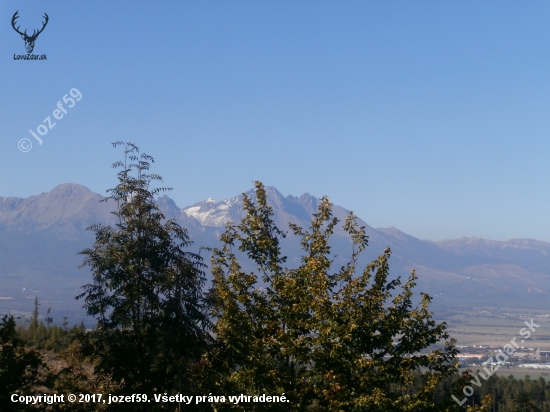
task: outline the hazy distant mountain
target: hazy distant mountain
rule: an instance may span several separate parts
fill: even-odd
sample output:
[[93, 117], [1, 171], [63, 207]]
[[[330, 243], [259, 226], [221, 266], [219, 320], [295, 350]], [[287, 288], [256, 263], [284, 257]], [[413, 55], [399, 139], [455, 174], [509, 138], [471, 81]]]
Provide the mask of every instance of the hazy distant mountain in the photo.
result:
[[[49, 192], [27, 198], [0, 198], [0, 313], [9, 310], [31, 310], [35, 294], [43, 303], [43, 311], [52, 306], [52, 312], [77, 317], [82, 303], [73, 300], [82, 285], [91, 281], [91, 274], [86, 270], [78, 270], [83, 258], [76, 253], [93, 244], [93, 234], [85, 229], [94, 223], [113, 224], [117, 221], [111, 212], [115, 206], [113, 202], [100, 202], [104, 198], [82, 186], [74, 184], [62, 184]], [[550, 243], [528, 239], [519, 239], [502, 242], [473, 238], [465, 238], [437, 242], [425, 241], [406, 234], [395, 228], [375, 229], [359, 219], [360, 224], [365, 226], [369, 237], [369, 245], [362, 264], [374, 258], [388, 246], [392, 247], [391, 272], [397, 276], [407, 276], [414, 267], [419, 277], [417, 291], [425, 291], [435, 296], [435, 304], [522, 307], [545, 307], [550, 291]], [[178, 207], [172, 199], [163, 195], [157, 201], [166, 218], [176, 219], [181, 225], [187, 228], [196, 248], [203, 246], [215, 247], [219, 245], [218, 239], [228, 221], [237, 222], [243, 217], [243, 196], [239, 195], [232, 198], [216, 201], [210, 198], [183, 208]], [[267, 187], [268, 201], [275, 213], [274, 219], [279, 227], [287, 230], [290, 222], [307, 228], [319, 200], [307, 193], [300, 196], [284, 196], [273, 187]], [[335, 232], [332, 244], [336, 264], [343, 263], [351, 253], [351, 243], [340, 226]], [[288, 256], [288, 266], [299, 264], [299, 240], [289, 235], [283, 244], [283, 250]], [[333, 212], [342, 222], [349, 212], [340, 206], [334, 206]], [[253, 190], [246, 193], [254, 199]]]
[[0, 198], [0, 227], [8, 231], [31, 232], [51, 229], [58, 234], [60, 239], [78, 238], [83, 229], [94, 223], [101, 222], [111, 225], [114, 221], [114, 217], [110, 212], [114, 208], [106, 202], [99, 202], [104, 198], [90, 191], [84, 186], [72, 184], [63, 184], [56, 187], [50, 192], [27, 198]]
[[532, 271], [542, 271], [546, 273], [550, 273], [550, 243], [529, 239], [514, 239], [506, 241], [497, 241], [489, 240], [473, 237], [463, 237], [459, 239], [439, 241], [433, 243], [440, 248], [459, 256], [479, 256], [479, 257], [500, 259], [513, 262]]

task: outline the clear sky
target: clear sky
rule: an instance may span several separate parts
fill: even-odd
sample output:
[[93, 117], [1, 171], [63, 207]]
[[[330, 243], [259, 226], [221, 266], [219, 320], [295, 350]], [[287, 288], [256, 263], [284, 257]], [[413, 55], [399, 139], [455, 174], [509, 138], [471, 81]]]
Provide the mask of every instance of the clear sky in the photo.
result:
[[[308, 192], [316, 196], [329, 195], [333, 202], [353, 211], [375, 228], [394, 226], [416, 237], [435, 240], [472, 235], [497, 240], [528, 238], [550, 241], [550, 3], [509, 1], [202, 1], [1, 1], [0, 6], [0, 196], [24, 197], [48, 191], [60, 183], [76, 182], [102, 194], [115, 184], [115, 172], [109, 167], [122, 154], [109, 145], [116, 140], [132, 141], [157, 160], [154, 171], [162, 175], [166, 185], [175, 188], [170, 195], [181, 208], [209, 197], [226, 199], [251, 188], [253, 179], [278, 188], [284, 195]], [[36, 41], [33, 54], [47, 54], [46, 61], [14, 61], [14, 54], [25, 54], [24, 42], [9, 23], [18, 9], [20, 30], [40, 28], [44, 11], [49, 14], [49, 23]], [[73, 87], [81, 91], [83, 98], [38, 141], [31, 135]], [[19, 140], [28, 137], [34, 146], [25, 154], [18, 149]]]

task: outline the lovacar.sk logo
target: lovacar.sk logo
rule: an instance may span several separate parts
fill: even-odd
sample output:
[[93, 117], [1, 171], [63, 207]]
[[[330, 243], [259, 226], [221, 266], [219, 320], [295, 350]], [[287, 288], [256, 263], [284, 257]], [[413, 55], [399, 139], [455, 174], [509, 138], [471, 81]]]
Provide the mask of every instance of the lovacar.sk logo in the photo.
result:
[[27, 54], [25, 55], [18, 55], [14, 54], [14, 60], [47, 60], [47, 56], [45, 54], [39, 55], [32, 54], [34, 49], [36, 40], [45, 28], [49, 20], [49, 16], [45, 12], [43, 18], [45, 19], [43, 23], [42, 28], [33, 30], [33, 34], [29, 35], [26, 28], [22, 33], [19, 25], [16, 27], [18, 17], [20, 17], [17, 10], [12, 17], [11, 24], [13, 28], [21, 37], [24, 41]]

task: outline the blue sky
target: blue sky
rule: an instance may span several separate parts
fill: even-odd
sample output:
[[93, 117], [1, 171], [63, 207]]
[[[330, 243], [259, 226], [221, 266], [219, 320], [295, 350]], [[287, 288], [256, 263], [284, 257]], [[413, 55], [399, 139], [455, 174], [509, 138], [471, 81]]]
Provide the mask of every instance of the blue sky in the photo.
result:
[[[437, 240], [471, 235], [492, 239], [529, 238], [550, 241], [550, 84], [550, 3], [498, 1], [399, 1], [119, 1], [115, 2], [17, 1], [0, 2], [0, 122], [0, 196], [27, 196], [45, 192], [64, 182], [80, 183], [101, 194], [117, 182], [110, 165], [121, 156], [109, 143], [120, 140], [133, 142], [156, 159], [155, 171], [163, 176], [165, 184], [175, 189], [170, 195], [181, 208], [211, 196], [220, 200], [250, 189], [254, 179], [276, 187], [284, 194], [329, 195], [333, 202], [352, 210], [373, 227], [396, 227], [418, 238]], [[47, 61], [14, 61], [13, 54], [25, 54], [24, 42], [9, 24], [16, 9], [22, 29], [40, 28], [44, 11], [51, 19], [36, 41], [34, 54], [47, 54]], [[42, 146], [30, 135], [73, 87], [84, 96], [43, 138]], [[35, 146], [26, 154], [17, 149], [21, 138], [29, 138]]]

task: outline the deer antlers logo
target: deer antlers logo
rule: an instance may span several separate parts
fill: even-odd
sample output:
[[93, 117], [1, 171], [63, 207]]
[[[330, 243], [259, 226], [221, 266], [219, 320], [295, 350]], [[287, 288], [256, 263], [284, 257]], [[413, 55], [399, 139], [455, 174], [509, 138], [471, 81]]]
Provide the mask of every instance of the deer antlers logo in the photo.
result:
[[35, 42], [40, 33], [44, 30], [49, 20], [48, 14], [44, 13], [45, 20], [41, 29], [39, 30], [34, 30], [32, 35], [30, 37], [27, 33], [26, 29], [23, 33], [19, 29], [20, 26], [16, 27], [16, 21], [18, 17], [18, 11], [16, 11], [13, 16], [11, 22], [12, 26], [17, 33], [21, 35], [22, 38], [25, 42], [25, 47], [28, 54], [32, 53], [34, 48]]

